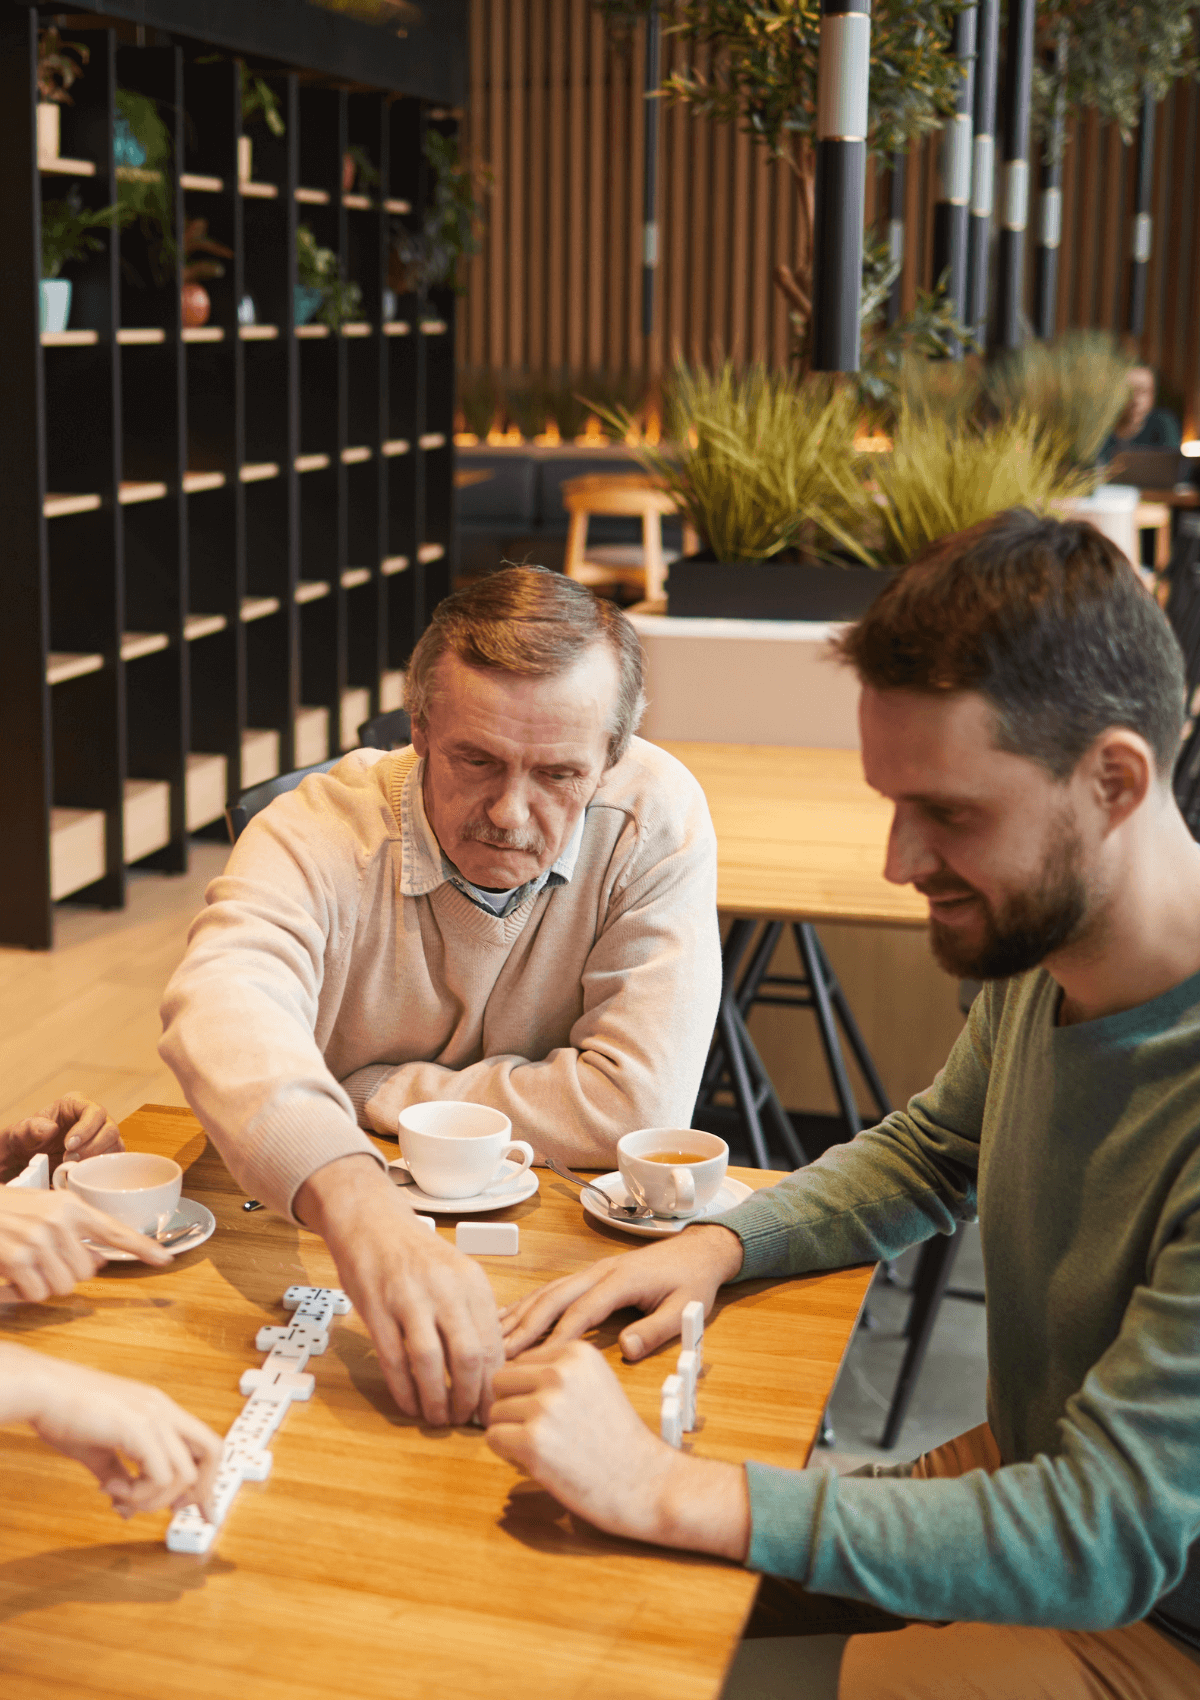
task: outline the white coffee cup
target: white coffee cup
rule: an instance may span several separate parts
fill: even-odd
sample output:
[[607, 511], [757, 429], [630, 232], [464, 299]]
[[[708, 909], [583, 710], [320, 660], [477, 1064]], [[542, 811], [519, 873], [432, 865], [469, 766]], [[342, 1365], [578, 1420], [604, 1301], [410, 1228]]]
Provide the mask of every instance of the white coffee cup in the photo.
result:
[[[723, 1180], [728, 1162], [728, 1145], [717, 1136], [693, 1129], [654, 1128], [629, 1133], [620, 1139], [617, 1146], [619, 1172], [635, 1201], [649, 1207], [656, 1215], [674, 1218], [694, 1216], [712, 1202]], [[698, 1154], [699, 1161], [673, 1164], [652, 1160], [652, 1155], [673, 1151]]]
[[183, 1170], [174, 1160], [155, 1154], [128, 1151], [103, 1154], [80, 1161], [66, 1160], [54, 1171], [53, 1184], [57, 1190], [69, 1189], [88, 1203], [137, 1231], [153, 1233], [175, 1213], [180, 1200]]
[[[456, 1102], [429, 1102], [410, 1106], [398, 1116], [398, 1137], [403, 1156], [394, 1164], [407, 1170], [423, 1191], [433, 1197], [452, 1199], [472, 1197], [483, 1192], [498, 1180], [505, 1158], [518, 1162], [520, 1172], [530, 1167], [535, 1153], [527, 1142], [511, 1139], [511, 1121], [503, 1113], [484, 1105]], [[508, 1186], [515, 1177], [509, 1175], [504, 1183]]]

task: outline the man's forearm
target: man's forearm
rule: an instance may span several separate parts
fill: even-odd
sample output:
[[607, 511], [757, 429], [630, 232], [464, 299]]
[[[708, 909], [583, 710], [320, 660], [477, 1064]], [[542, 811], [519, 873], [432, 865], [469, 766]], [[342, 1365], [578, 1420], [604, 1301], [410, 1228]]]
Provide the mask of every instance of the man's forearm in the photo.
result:
[[677, 1452], [665, 1472], [656, 1505], [653, 1533], [648, 1538], [662, 1545], [714, 1554], [743, 1563], [747, 1555], [751, 1536], [750, 1498], [744, 1466]]
[[386, 1188], [411, 1216], [415, 1214], [401, 1192], [373, 1159], [365, 1154], [354, 1153], [336, 1158], [315, 1171], [295, 1194], [294, 1213], [305, 1226], [325, 1238], [328, 1227], [351, 1217], [358, 1203]]

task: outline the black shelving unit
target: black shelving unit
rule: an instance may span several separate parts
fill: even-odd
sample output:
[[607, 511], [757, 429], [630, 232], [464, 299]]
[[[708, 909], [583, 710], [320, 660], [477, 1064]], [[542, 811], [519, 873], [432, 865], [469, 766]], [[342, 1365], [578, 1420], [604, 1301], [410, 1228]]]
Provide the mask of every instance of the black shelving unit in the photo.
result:
[[[395, 295], [388, 286], [391, 221], [421, 228], [430, 189], [424, 151], [426, 126], [455, 127], [446, 105], [461, 98], [466, 29], [453, 0], [410, 42], [334, 18], [299, 0], [265, 6], [104, 5], [86, 24], [74, 13], [66, 35], [86, 41], [91, 57], [63, 109], [59, 159], [39, 162], [36, 135], [37, 8], [0, 2], [0, 186], [8, 216], [9, 258], [0, 272], [0, 323], [8, 352], [0, 413], [0, 744], [6, 761], [6, 820], [0, 836], [0, 943], [42, 948], [53, 943], [53, 902], [68, 896], [105, 907], [122, 905], [128, 864], [183, 871], [189, 838], [247, 785], [352, 745], [361, 718], [397, 703], [401, 670], [433, 607], [450, 589], [454, 295]], [[121, 179], [112, 148], [117, 87], [152, 96], [172, 129], [175, 242], [195, 216], [232, 252], [223, 277], [206, 283], [212, 311], [204, 327], [184, 327], [177, 282], [154, 288], [138, 228], [104, 237], [101, 251], [69, 269], [74, 291], [67, 333], [39, 333], [40, 204], [75, 187], [91, 208], [115, 201]], [[336, 328], [295, 322], [296, 229], [304, 221], [363, 291], [362, 318]], [[281, 139], [254, 125], [252, 174], [241, 180], [241, 52], [254, 53], [256, 12], [265, 18], [254, 66], [277, 92], [286, 128]], [[348, 148], [362, 148], [380, 177], [367, 191], [342, 187]], [[293, 13], [289, 64], [268, 58], [283, 13]], [[254, 323], [238, 322], [245, 297], [254, 301]]]

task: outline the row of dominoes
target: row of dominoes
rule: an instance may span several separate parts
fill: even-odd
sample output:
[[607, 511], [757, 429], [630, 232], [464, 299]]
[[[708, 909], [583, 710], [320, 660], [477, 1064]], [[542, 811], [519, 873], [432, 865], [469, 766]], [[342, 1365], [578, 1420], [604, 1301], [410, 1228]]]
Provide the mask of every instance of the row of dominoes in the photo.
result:
[[660, 1428], [661, 1437], [673, 1447], [682, 1447], [682, 1435], [696, 1428], [696, 1392], [703, 1359], [704, 1308], [699, 1300], [689, 1302], [683, 1309], [681, 1323], [682, 1350], [677, 1361], [676, 1370], [664, 1380], [661, 1397]]
[[293, 1315], [286, 1327], [263, 1326], [256, 1336], [256, 1349], [269, 1353], [261, 1367], [247, 1369], [240, 1378], [239, 1390], [250, 1397], [227, 1434], [214, 1490], [213, 1519], [209, 1522], [196, 1505], [176, 1513], [167, 1529], [166, 1544], [169, 1550], [197, 1554], [208, 1552], [244, 1480], [266, 1480], [274, 1461], [268, 1443], [293, 1401], [310, 1399], [315, 1377], [304, 1372], [309, 1358], [324, 1353], [328, 1343], [328, 1326], [334, 1315], [344, 1315], [352, 1309], [347, 1295], [337, 1289], [292, 1286], [283, 1296], [283, 1307]]

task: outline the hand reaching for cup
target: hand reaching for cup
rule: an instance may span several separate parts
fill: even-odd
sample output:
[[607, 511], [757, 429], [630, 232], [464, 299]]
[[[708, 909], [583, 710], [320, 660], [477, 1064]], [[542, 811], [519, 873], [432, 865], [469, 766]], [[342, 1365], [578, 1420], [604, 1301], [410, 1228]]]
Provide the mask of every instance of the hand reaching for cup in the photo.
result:
[[68, 1191], [48, 1191], [0, 1188], [0, 1280], [9, 1286], [0, 1288], [0, 1303], [35, 1302], [69, 1293], [78, 1281], [91, 1278], [106, 1260], [100, 1246], [127, 1251], [153, 1267], [166, 1267], [172, 1255], [152, 1238], [127, 1227]]
[[71, 1092], [40, 1111], [0, 1131], [0, 1184], [5, 1184], [23, 1171], [34, 1156], [43, 1152], [49, 1157], [52, 1170], [65, 1156], [77, 1160], [124, 1149], [119, 1130], [105, 1109], [80, 1095]]
[[28, 1421], [43, 1441], [89, 1468], [121, 1516], [197, 1504], [207, 1517], [212, 1512], [211, 1497], [224, 1443], [211, 1429], [152, 1386], [57, 1360], [17, 1345], [0, 1345], [0, 1423]]

